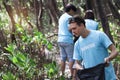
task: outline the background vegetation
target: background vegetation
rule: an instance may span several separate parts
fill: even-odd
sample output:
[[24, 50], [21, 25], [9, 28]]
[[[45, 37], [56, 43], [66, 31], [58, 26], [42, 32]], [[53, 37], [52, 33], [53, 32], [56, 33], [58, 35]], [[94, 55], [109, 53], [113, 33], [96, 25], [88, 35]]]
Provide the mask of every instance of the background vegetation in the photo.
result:
[[[60, 76], [59, 69], [59, 64], [57, 61], [57, 57], [58, 59], [59, 52], [57, 44], [57, 38], [58, 20], [60, 16], [64, 13], [64, 9], [65, 5], [69, 3], [73, 3], [78, 9], [78, 14], [82, 16], [84, 16], [85, 10], [90, 9], [94, 11], [96, 19], [99, 23], [99, 30], [101, 30], [105, 32], [114, 43], [116, 46], [119, 52], [120, 52], [120, 0], [0, 0], [0, 52], [0, 80], [42, 80], [46, 78], [53, 80], [59, 79], [60, 80], [64, 80], [64, 78]], [[113, 62], [117, 77], [120, 79], [120, 54]]]

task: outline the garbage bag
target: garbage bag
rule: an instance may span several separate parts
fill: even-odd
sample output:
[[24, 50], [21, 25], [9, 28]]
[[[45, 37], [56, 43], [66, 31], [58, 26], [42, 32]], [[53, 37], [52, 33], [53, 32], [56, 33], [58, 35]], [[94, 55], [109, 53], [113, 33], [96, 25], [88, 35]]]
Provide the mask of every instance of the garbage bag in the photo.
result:
[[105, 73], [104, 69], [105, 67], [105, 63], [100, 63], [102, 64], [99, 64], [93, 67], [84, 69], [82, 70], [78, 70], [77, 72], [77, 76], [78, 76], [80, 80], [105, 80]]

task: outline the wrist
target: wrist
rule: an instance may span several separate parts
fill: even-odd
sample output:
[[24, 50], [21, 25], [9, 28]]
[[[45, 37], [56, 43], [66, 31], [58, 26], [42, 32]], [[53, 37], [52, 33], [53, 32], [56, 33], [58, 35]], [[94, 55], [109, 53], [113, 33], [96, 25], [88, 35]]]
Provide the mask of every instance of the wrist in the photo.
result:
[[109, 62], [113, 59], [109, 56], [108, 58]]
[[110, 62], [110, 58], [108, 57], [105, 58], [105, 63], [109, 63]]

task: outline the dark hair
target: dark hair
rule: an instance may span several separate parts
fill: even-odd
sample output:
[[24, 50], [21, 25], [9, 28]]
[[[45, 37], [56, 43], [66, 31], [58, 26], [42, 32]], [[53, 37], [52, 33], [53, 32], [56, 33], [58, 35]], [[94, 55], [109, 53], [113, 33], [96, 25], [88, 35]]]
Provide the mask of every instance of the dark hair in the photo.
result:
[[92, 10], [87, 10], [85, 14], [84, 20], [85, 19], [90, 19], [94, 20], [94, 14]]
[[82, 23], [85, 25], [85, 22], [83, 18], [78, 15], [76, 15], [70, 18], [69, 19], [69, 24], [72, 23], [76, 22], [78, 26], [79, 25]]
[[65, 12], [68, 12], [72, 9], [75, 13], [77, 10], [77, 8], [72, 4], [67, 4], [65, 8]]

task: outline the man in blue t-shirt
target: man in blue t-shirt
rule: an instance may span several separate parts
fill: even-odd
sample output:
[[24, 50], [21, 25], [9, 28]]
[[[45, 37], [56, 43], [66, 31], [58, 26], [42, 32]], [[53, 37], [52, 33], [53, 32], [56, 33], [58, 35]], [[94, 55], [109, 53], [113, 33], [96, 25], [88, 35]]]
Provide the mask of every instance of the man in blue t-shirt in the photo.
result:
[[69, 18], [71, 17], [76, 13], [77, 9], [74, 5], [70, 4], [68, 4], [65, 8], [65, 12], [59, 19], [58, 34], [58, 45], [60, 50], [61, 62], [61, 66], [62, 76], [64, 74], [66, 62], [67, 58], [69, 61], [69, 68], [71, 73], [71, 77], [72, 77], [73, 73], [72, 67], [74, 62], [73, 57], [73, 48], [74, 50], [73, 36], [71, 32], [69, 30]]
[[[70, 27], [68, 28], [72, 31], [73, 35], [78, 36], [80, 36], [78, 40], [76, 42], [74, 46], [74, 52], [73, 59], [75, 59], [77, 64], [76, 63], [76, 68], [79, 69], [83, 69], [83, 67], [79, 65], [80, 63], [77, 61], [82, 61], [83, 63], [84, 68], [88, 68], [93, 67], [101, 63], [107, 63], [107, 66], [105, 68], [105, 80], [116, 80], [116, 76], [114, 70], [114, 69], [110, 61], [114, 59], [118, 54], [118, 53], [114, 45], [105, 33], [103, 32], [92, 30], [90, 30], [86, 29], [85, 23], [84, 19], [77, 15], [75, 16], [73, 16], [69, 21]], [[108, 49], [112, 52], [111, 53], [109, 56]]]
[[[92, 30], [98, 30], [98, 22], [95, 21], [95, 19], [94, 14], [92, 10], [87, 10], [86, 9], [84, 18], [85, 22], [85, 25], [87, 29]], [[80, 37], [76, 37], [75, 35], [74, 42], [75, 43], [78, 39]], [[74, 70], [73, 74], [74, 72], [74, 76], [76, 76], [76, 70]], [[77, 80], [77, 77], [76, 78]]]
[[[98, 25], [99, 25], [97, 21], [95, 21], [95, 17], [93, 11], [91, 10], [86, 10], [84, 18], [85, 20], [85, 25], [87, 29], [92, 30], [98, 30]], [[79, 37], [77, 37], [75, 36], [74, 42], [76, 42]]]

